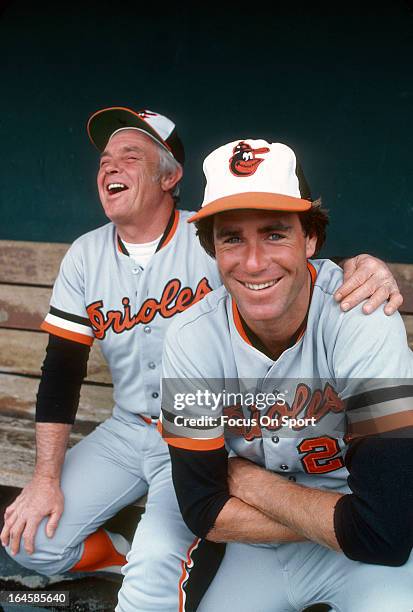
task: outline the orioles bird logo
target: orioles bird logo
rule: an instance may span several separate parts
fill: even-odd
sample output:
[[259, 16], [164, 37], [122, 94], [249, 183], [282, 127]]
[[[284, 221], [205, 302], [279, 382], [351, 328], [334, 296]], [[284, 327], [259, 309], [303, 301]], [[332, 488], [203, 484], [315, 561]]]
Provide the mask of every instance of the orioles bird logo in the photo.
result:
[[248, 144], [241, 140], [233, 149], [233, 154], [229, 161], [229, 167], [232, 174], [238, 177], [244, 177], [253, 175], [256, 171], [258, 167], [264, 159], [255, 157], [256, 154], [262, 154], [267, 153], [271, 150], [267, 147], [254, 149]]

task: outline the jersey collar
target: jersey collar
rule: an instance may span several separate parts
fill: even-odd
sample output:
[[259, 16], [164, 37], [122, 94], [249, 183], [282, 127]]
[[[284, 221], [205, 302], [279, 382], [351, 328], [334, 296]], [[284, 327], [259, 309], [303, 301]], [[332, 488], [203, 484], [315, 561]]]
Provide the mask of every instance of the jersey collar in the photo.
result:
[[[246, 343], [255, 348], [268, 357], [272, 359], [263, 343], [249, 327], [243, 319], [234, 300], [232, 298], [232, 308], [234, 323], [239, 334]], [[307, 267], [309, 271], [311, 283], [309, 305], [305, 316], [301, 324], [296, 332], [291, 338], [286, 350], [287, 350], [296, 344], [303, 336], [305, 332], [307, 324], [309, 310], [310, 308], [314, 285], [317, 277], [317, 272], [314, 266], [309, 262], [307, 262]]]
[[[157, 248], [155, 252], [157, 252], [166, 246], [172, 239], [177, 229], [179, 221], [179, 212], [175, 207], [171, 214], [164, 232], [158, 244]], [[120, 237], [118, 233], [116, 235], [117, 241], [117, 245], [118, 251], [127, 256], [130, 255], [125, 245]]]

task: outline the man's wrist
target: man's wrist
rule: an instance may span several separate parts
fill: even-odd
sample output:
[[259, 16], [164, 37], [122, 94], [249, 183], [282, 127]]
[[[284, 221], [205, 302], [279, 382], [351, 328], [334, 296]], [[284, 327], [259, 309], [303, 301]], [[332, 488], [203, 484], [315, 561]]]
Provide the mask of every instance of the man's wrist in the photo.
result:
[[60, 470], [58, 474], [50, 472], [50, 467], [49, 469], [35, 468], [33, 476], [33, 479], [38, 480], [40, 480], [51, 483], [55, 483], [59, 484], [60, 482]]

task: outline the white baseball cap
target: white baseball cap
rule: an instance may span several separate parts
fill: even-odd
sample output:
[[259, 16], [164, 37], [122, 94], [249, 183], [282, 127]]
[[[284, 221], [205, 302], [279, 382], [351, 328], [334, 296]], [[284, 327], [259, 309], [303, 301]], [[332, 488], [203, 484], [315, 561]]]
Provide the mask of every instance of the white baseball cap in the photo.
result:
[[114, 133], [123, 129], [128, 129], [133, 128], [143, 132], [149, 136], [169, 152], [179, 163], [183, 165], [185, 158], [183, 145], [178, 135], [174, 122], [165, 116], [149, 110], [142, 110], [138, 111], [125, 107], [109, 107], [97, 111], [90, 116], [87, 125], [87, 131], [90, 139], [99, 151], [103, 151], [108, 141]]
[[235, 141], [222, 146], [210, 153], [204, 161], [203, 168], [207, 183], [201, 209], [187, 221], [192, 222], [223, 211], [239, 209], [257, 209], [296, 212], [306, 211], [312, 207], [310, 191], [294, 153], [289, 147], [281, 143], [269, 143], [264, 140], [243, 139]]

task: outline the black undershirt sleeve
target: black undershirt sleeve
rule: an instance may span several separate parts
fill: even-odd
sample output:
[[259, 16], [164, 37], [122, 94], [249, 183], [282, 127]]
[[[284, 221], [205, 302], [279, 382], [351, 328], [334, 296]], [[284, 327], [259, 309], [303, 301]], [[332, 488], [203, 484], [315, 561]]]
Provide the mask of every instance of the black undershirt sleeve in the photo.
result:
[[401, 566], [408, 560], [413, 544], [413, 427], [387, 433], [379, 437], [373, 436], [351, 443], [346, 456], [346, 466], [349, 472], [348, 483], [352, 493], [342, 497], [336, 505], [334, 515], [334, 526], [337, 539], [345, 555], [351, 559], [366, 563], [393, 566]]
[[179, 505], [184, 521], [194, 534], [204, 539], [214, 525], [217, 517], [225, 504], [230, 498], [227, 481], [227, 452], [225, 448], [209, 451], [193, 451], [169, 446], [172, 463], [172, 477]]
[[37, 396], [36, 411], [36, 422], [73, 424], [78, 407], [81, 385], [87, 373], [87, 363], [90, 350], [89, 346], [61, 338], [53, 335], [49, 335], [49, 341], [46, 351], [46, 355], [42, 368], [42, 373]]

